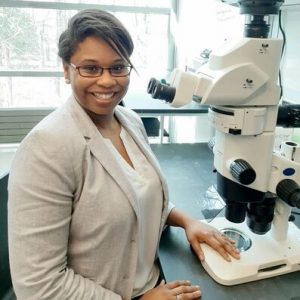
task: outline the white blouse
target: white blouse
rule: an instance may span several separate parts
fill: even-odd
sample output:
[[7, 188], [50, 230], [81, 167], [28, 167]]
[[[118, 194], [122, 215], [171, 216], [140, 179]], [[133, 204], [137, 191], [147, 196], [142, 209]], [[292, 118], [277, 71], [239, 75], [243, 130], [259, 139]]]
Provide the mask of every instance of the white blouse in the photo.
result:
[[138, 196], [138, 201], [137, 205], [140, 217], [139, 220], [138, 261], [134, 287], [133, 292], [133, 297], [143, 294], [148, 290], [154, 287], [159, 277], [159, 271], [158, 267], [155, 263], [156, 254], [159, 241], [159, 230], [161, 218], [163, 201], [163, 193], [161, 183], [155, 170], [144, 155], [127, 131], [122, 127], [120, 135], [127, 152], [134, 167], [133, 169], [119, 153], [115, 148], [109, 139], [105, 139], [108, 145], [115, 153], [120, 164], [126, 173]]

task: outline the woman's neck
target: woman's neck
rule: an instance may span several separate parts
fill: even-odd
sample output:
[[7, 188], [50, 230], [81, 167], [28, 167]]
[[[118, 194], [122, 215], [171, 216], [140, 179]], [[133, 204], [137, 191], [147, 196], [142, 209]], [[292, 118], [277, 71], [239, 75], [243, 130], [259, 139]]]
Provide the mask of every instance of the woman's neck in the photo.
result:
[[106, 138], [110, 138], [114, 136], [119, 136], [121, 131], [121, 126], [119, 122], [115, 116], [113, 115], [98, 115], [91, 113], [89, 113], [89, 115], [95, 125], [101, 134]]

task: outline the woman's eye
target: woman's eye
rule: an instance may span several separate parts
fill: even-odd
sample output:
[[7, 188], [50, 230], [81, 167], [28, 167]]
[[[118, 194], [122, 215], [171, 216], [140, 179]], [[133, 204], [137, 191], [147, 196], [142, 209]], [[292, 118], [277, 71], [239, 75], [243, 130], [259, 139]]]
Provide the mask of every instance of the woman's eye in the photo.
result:
[[95, 73], [99, 71], [99, 67], [97, 66], [92, 65], [88, 65], [86, 66], [82, 66], [82, 69], [86, 72], [88, 72]]
[[125, 70], [126, 68], [126, 66], [120, 65], [119, 66], [115, 66], [111, 67], [111, 70], [114, 72], [121, 72]]

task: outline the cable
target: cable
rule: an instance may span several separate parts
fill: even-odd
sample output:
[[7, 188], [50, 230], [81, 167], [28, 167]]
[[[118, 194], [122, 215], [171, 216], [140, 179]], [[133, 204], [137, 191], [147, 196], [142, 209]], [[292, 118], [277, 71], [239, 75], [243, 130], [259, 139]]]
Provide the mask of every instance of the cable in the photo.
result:
[[[281, 55], [281, 59], [283, 57], [286, 44], [286, 35], [283, 29], [282, 24], [282, 17], [281, 10], [279, 10], [279, 28], [283, 38], [283, 43]], [[282, 83], [281, 70], [279, 70], [279, 77], [280, 93], [280, 100], [283, 94], [283, 88]]]
[[283, 38], [283, 46], [282, 48], [281, 59], [283, 56], [286, 44], [286, 35], [284, 30], [282, 26], [282, 12], [280, 9], [279, 14], [279, 28]]

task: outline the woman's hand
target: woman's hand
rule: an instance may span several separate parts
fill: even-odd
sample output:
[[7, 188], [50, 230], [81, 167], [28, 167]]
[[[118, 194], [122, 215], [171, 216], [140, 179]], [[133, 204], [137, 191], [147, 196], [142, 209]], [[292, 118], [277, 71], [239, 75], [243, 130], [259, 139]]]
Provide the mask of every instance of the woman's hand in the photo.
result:
[[237, 259], [241, 257], [238, 249], [234, 246], [234, 241], [230, 239], [215, 228], [209, 225], [198, 220], [193, 219], [189, 219], [185, 226], [185, 231], [187, 238], [190, 243], [192, 248], [200, 260], [203, 261], [204, 259], [204, 254], [202, 249], [200, 243], [205, 243], [214, 249], [227, 261], [231, 261], [231, 256]]
[[179, 281], [174, 281], [166, 284], [163, 280], [156, 288], [154, 288], [145, 293], [140, 299], [143, 300], [188, 300], [199, 299], [201, 296], [200, 286], [191, 286], [191, 283], [188, 281], [181, 281], [177, 280]]
[[230, 239], [223, 234], [215, 228], [205, 223], [191, 217], [176, 208], [173, 208], [168, 216], [167, 223], [172, 226], [178, 226], [184, 228], [187, 238], [192, 248], [200, 260], [203, 261], [204, 259], [204, 254], [201, 248], [200, 243], [205, 243], [211, 247], [219, 253], [226, 261], [231, 261], [231, 256], [237, 259], [241, 258], [240, 257], [239, 250], [234, 246], [234, 241]]

